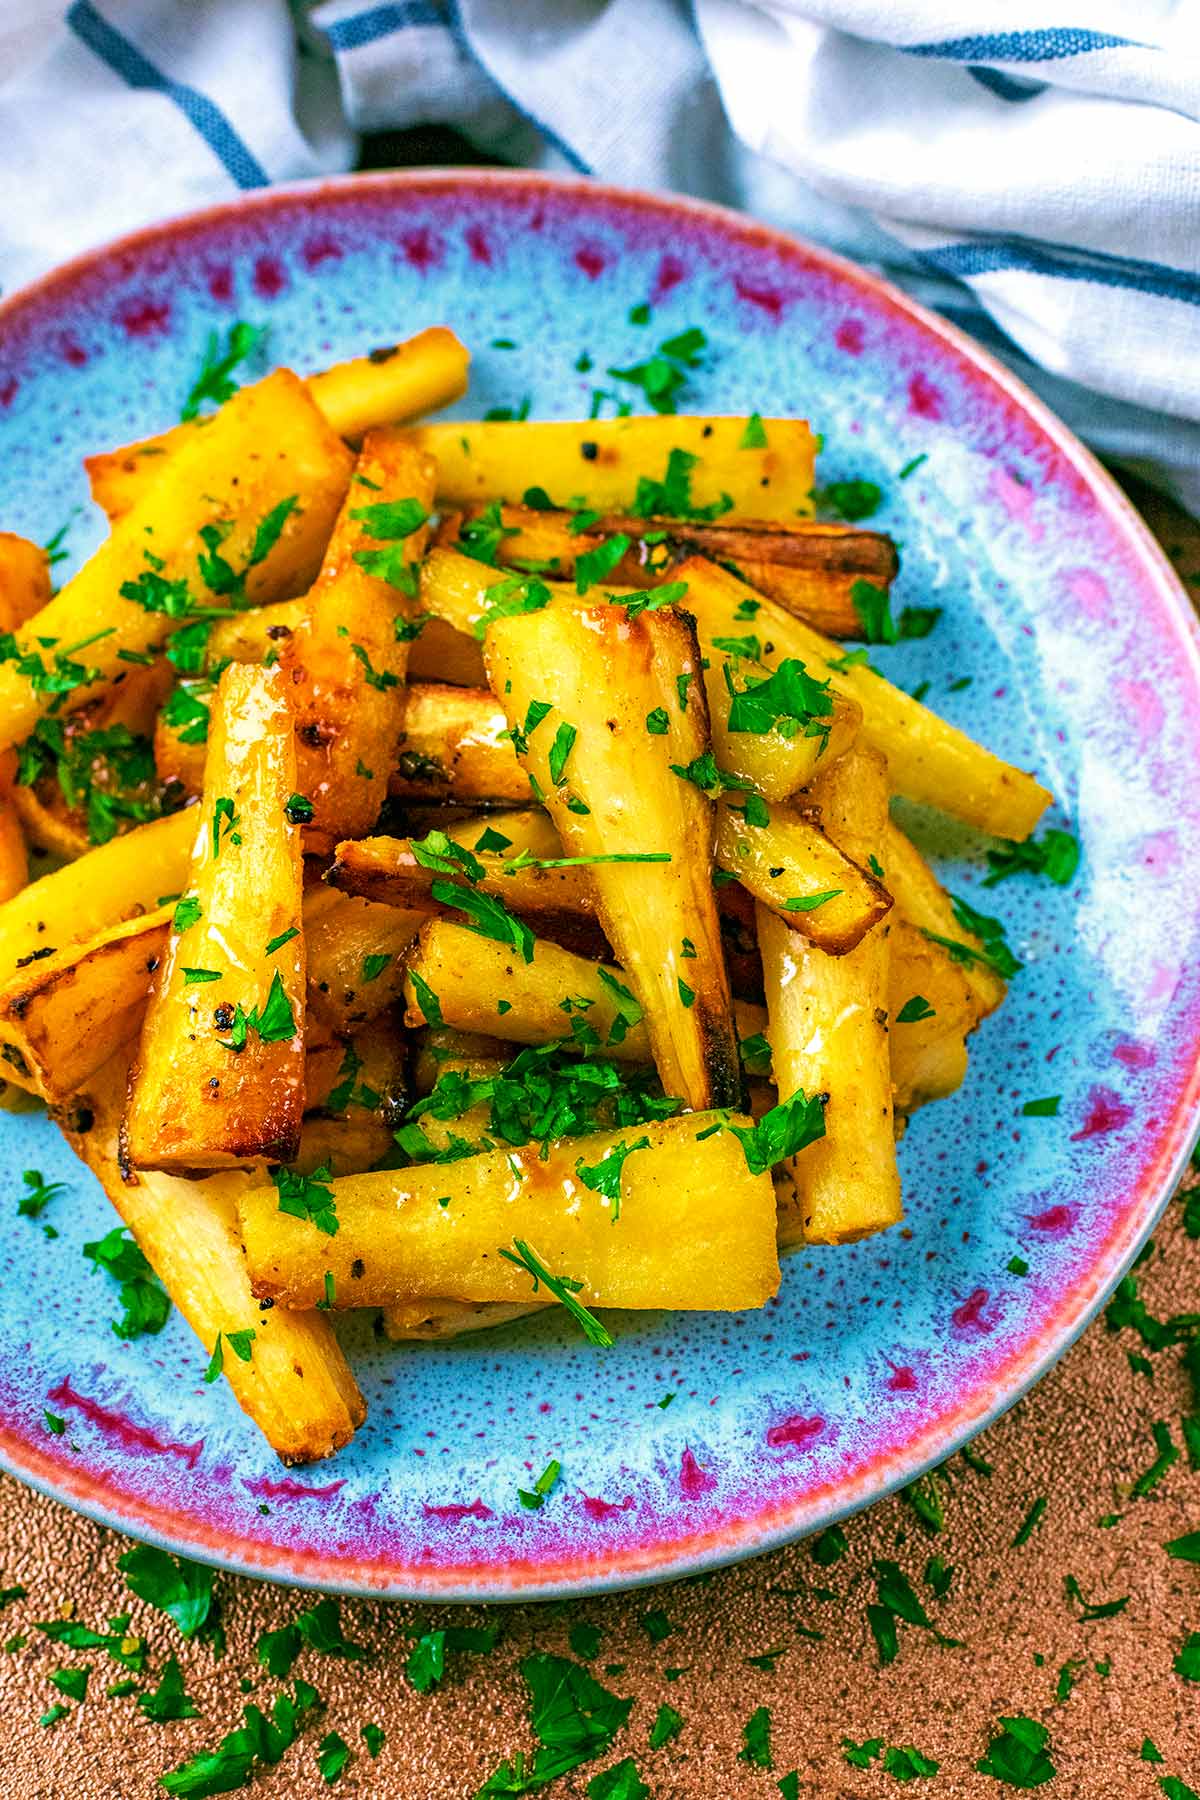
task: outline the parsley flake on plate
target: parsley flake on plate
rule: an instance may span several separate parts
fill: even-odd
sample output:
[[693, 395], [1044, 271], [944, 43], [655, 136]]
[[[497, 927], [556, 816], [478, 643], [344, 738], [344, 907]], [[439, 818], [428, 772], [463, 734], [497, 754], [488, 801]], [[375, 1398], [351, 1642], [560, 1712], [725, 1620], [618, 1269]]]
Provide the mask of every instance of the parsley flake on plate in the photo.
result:
[[144, 1334], [155, 1334], [163, 1328], [171, 1311], [171, 1302], [148, 1261], [125, 1227], [116, 1226], [101, 1239], [83, 1244], [83, 1255], [111, 1275], [121, 1284], [119, 1297], [123, 1312], [122, 1317], [111, 1325], [113, 1332], [124, 1341]]

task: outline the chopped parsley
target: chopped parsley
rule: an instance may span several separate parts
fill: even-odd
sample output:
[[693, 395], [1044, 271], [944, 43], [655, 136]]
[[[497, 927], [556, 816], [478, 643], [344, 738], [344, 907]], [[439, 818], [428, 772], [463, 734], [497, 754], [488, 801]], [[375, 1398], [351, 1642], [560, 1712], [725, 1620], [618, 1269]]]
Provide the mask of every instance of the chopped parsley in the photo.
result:
[[1064, 1590], [1068, 1599], [1078, 1605], [1080, 1609], [1079, 1617], [1083, 1623], [1115, 1616], [1123, 1612], [1129, 1602], [1129, 1595], [1105, 1602], [1088, 1602], [1082, 1593], [1078, 1580], [1072, 1575], [1068, 1574], [1064, 1580]]
[[237, 391], [238, 383], [232, 379], [233, 371], [253, 354], [266, 335], [266, 327], [261, 327], [239, 320], [230, 327], [224, 349], [216, 329], [209, 332], [200, 370], [184, 402], [180, 415], [183, 422], [195, 420], [203, 404], [221, 405]]
[[363, 958], [361, 968], [361, 978], [364, 983], [370, 983], [377, 979], [394, 959], [391, 953], [370, 953]]
[[829, 727], [827, 720], [835, 708], [829, 682], [816, 680], [799, 659], [785, 658], [770, 676], [761, 681], [749, 681], [741, 691], [734, 690], [731, 675], [726, 674], [726, 683], [730, 693], [729, 728], [731, 732], [760, 734], [774, 730], [789, 738], [800, 734], [828, 739]]
[[851, 523], [857, 523], [876, 514], [883, 503], [883, 490], [873, 481], [862, 479], [848, 479], [834, 482], [812, 490], [812, 499], [818, 509]]
[[975, 1764], [977, 1770], [1011, 1786], [1027, 1789], [1040, 1786], [1052, 1780], [1057, 1772], [1048, 1752], [1049, 1732], [1043, 1724], [1022, 1715], [999, 1718], [999, 1732], [991, 1738], [986, 1755]]
[[494, 896], [444, 880], [434, 880], [431, 890], [432, 898], [440, 905], [463, 912], [466, 916], [466, 927], [480, 935], [511, 946], [527, 964], [533, 962], [535, 939], [528, 925], [510, 911], [503, 901]]
[[631, 547], [631, 539], [625, 533], [617, 533], [604, 539], [593, 549], [580, 553], [576, 559], [575, 570], [576, 591], [581, 596], [586, 594], [592, 586], [605, 580], [613, 571]]
[[545, 608], [551, 601], [551, 591], [544, 582], [534, 575], [515, 573], [486, 589], [486, 605], [483, 614], [474, 622], [473, 633], [479, 639], [483, 639], [489, 626], [495, 619], [526, 614]]
[[566, 766], [578, 735], [575, 727], [565, 720], [559, 724], [548, 755], [548, 768], [551, 780], [557, 788], [565, 781]]
[[865, 580], [859, 579], [852, 583], [850, 591], [851, 601], [862, 625], [862, 634], [868, 643], [895, 645], [899, 639], [899, 631], [890, 609], [890, 598], [887, 590]]
[[353, 655], [363, 668], [366, 681], [371, 687], [380, 691], [386, 691], [399, 685], [399, 678], [393, 672], [386, 670], [376, 670], [365, 647], [357, 642], [351, 642], [350, 648]]
[[523, 1508], [530, 1510], [539, 1510], [558, 1482], [561, 1472], [561, 1462], [552, 1458], [535, 1481], [532, 1490], [518, 1488], [518, 1497]]
[[[534, 1791], [582, 1764], [605, 1753], [628, 1718], [634, 1701], [617, 1697], [595, 1680], [586, 1669], [567, 1659], [540, 1652], [526, 1657], [519, 1666], [531, 1694], [532, 1712], [531, 1727], [538, 1746], [530, 1759], [520, 1753], [500, 1764], [478, 1792], [476, 1800]], [[611, 1791], [607, 1800], [619, 1800]]]
[[825, 1135], [824, 1111], [826, 1096], [818, 1095], [808, 1099], [801, 1090], [772, 1108], [750, 1129], [734, 1126], [728, 1127], [741, 1142], [748, 1168], [753, 1175], [765, 1174], [777, 1163], [795, 1155]]
[[742, 1746], [738, 1753], [737, 1761], [769, 1770], [772, 1766], [770, 1735], [771, 1731], [771, 1715], [768, 1707], [760, 1706], [748, 1719], [742, 1730]]
[[201, 905], [196, 895], [184, 895], [176, 904], [173, 913], [172, 922], [173, 930], [177, 933], [182, 933], [200, 920], [202, 912]]
[[917, 995], [909, 998], [896, 1015], [896, 1023], [903, 1024], [920, 1022], [936, 1016], [936, 1011], [923, 996]]
[[622, 1179], [625, 1160], [633, 1152], [651, 1147], [649, 1138], [645, 1136], [630, 1144], [622, 1141], [608, 1149], [597, 1164], [588, 1167], [580, 1158], [575, 1164], [575, 1173], [585, 1186], [614, 1202], [611, 1222], [615, 1224], [619, 1221], [622, 1192]]
[[214, 1569], [173, 1555], [155, 1546], [142, 1544], [133, 1547], [119, 1558], [117, 1566], [125, 1576], [126, 1584], [135, 1595], [171, 1617], [185, 1639], [193, 1638], [208, 1622], [212, 1605]]
[[987, 860], [991, 868], [981, 885], [990, 888], [1015, 875], [1023, 873], [1042, 876], [1059, 886], [1068, 886], [1079, 867], [1080, 847], [1077, 839], [1069, 833], [1050, 827], [1038, 838], [987, 850]]
[[677, 1710], [663, 1702], [659, 1707], [649, 1732], [648, 1742], [651, 1749], [656, 1749], [677, 1737], [683, 1725], [683, 1718]]
[[825, 890], [814, 895], [789, 897], [784, 902], [785, 910], [793, 912], [808, 912], [818, 909], [833, 899], [841, 896], [845, 890]]
[[83, 1255], [108, 1273], [121, 1284], [119, 1298], [123, 1310], [121, 1318], [112, 1324], [112, 1330], [121, 1340], [129, 1340], [143, 1334], [157, 1334], [164, 1326], [170, 1313], [171, 1303], [161, 1283], [139, 1247], [124, 1227], [118, 1226], [109, 1231], [103, 1238], [83, 1245]]
[[711, 747], [686, 765], [669, 764], [673, 773], [711, 795], [727, 789], [746, 791], [751, 787], [749, 782], [718, 769]]
[[438, 997], [416, 968], [410, 965], [407, 971], [407, 978], [411, 983], [419, 1006], [425, 1020], [429, 1025], [442, 1026], [444, 1022]]
[[332, 1173], [330, 1164], [326, 1162], [308, 1175], [283, 1167], [272, 1171], [271, 1178], [278, 1192], [278, 1210], [290, 1216], [308, 1220], [320, 1231], [328, 1236], [336, 1235], [339, 1228], [334, 1191], [328, 1186]]
[[639, 476], [632, 512], [636, 517], [643, 518], [658, 516], [685, 518], [698, 522], [710, 522], [733, 509], [733, 500], [727, 493], [718, 501], [700, 508], [693, 503], [691, 493], [692, 472], [701, 460], [694, 454], [678, 447], [669, 451], [665, 473], [661, 480]]
[[1040, 1523], [1047, 1509], [1048, 1501], [1045, 1496], [1039, 1496], [1031, 1504], [1012, 1541], [1013, 1547], [1020, 1547], [1027, 1543]]
[[281, 1693], [274, 1701], [269, 1718], [255, 1703], [247, 1704], [243, 1710], [244, 1724], [224, 1737], [214, 1750], [202, 1751], [182, 1765], [159, 1776], [159, 1782], [166, 1792], [183, 1800], [204, 1800], [208, 1796], [223, 1794], [248, 1783], [258, 1765], [276, 1765], [295, 1740], [307, 1716], [319, 1703], [316, 1691], [308, 1683], [297, 1680], [291, 1695]]
[[977, 911], [960, 897], [951, 895], [954, 918], [962, 929], [975, 935], [980, 941], [979, 948], [926, 930], [922, 931], [925, 937], [946, 949], [954, 962], [967, 966], [982, 964], [1006, 980], [1019, 973], [1023, 965], [1013, 954], [1006, 941], [1004, 927], [1000, 921]]
[[66, 1184], [62, 1182], [46, 1183], [39, 1170], [24, 1170], [22, 1180], [27, 1191], [18, 1199], [17, 1210], [18, 1215], [35, 1219], [39, 1218], [52, 1198], [66, 1190]]
[[768, 440], [761, 416], [758, 412], [752, 412], [747, 420], [746, 425], [738, 442], [738, 449], [762, 449], [768, 447]]
[[645, 716], [645, 729], [652, 735], [667, 735], [670, 724], [669, 716], [664, 708], [658, 706]]
[[274, 954], [285, 945], [299, 935], [299, 927], [292, 926], [280, 934], [270, 939], [265, 946], [265, 954], [269, 956]]
[[539, 1283], [563, 1305], [580, 1326], [589, 1342], [599, 1347], [611, 1347], [614, 1341], [606, 1328], [575, 1297], [585, 1284], [568, 1277], [555, 1277], [540, 1261], [527, 1242], [518, 1238], [513, 1238], [513, 1252], [501, 1246], [499, 1253], [504, 1259], [524, 1269], [532, 1276], [534, 1293], [539, 1291]]
[[677, 409], [677, 397], [688, 381], [689, 373], [700, 366], [701, 354], [707, 347], [707, 337], [701, 329], [693, 327], [660, 343], [655, 353], [645, 361], [620, 369], [610, 366], [606, 372], [614, 379], [639, 387], [651, 409], [660, 414], [674, 414]]
[[1032, 1117], [1057, 1117], [1059, 1112], [1061, 1096], [1056, 1095], [1048, 1097], [1030, 1100], [1023, 1104], [1021, 1110], [1023, 1116]]
[[227, 796], [220, 796], [215, 800], [212, 824], [212, 859], [218, 860], [223, 843], [228, 842], [240, 847], [242, 840], [237, 828], [240, 824], [240, 815], [236, 813], [233, 800]]

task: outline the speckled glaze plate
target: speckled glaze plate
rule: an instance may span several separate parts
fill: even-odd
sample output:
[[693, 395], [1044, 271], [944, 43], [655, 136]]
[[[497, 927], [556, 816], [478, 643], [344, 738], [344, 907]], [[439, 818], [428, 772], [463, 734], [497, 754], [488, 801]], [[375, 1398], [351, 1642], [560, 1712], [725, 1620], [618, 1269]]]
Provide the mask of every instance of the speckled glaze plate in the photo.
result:
[[[352, 1447], [324, 1467], [283, 1471], [223, 1386], [205, 1387], [203, 1352], [177, 1315], [159, 1337], [125, 1345], [112, 1335], [113, 1286], [80, 1252], [113, 1223], [107, 1201], [43, 1117], [0, 1117], [9, 1214], [0, 1245], [0, 1455], [9, 1471], [126, 1532], [243, 1571], [336, 1590], [485, 1600], [580, 1592], [676, 1577], [775, 1546], [859, 1508], [938, 1462], [1015, 1400], [1079, 1332], [1136, 1253], [1168, 1196], [1196, 1131], [1200, 1013], [1200, 693], [1195, 620], [1164, 559], [1119, 491], [1059, 422], [972, 342], [862, 271], [734, 215], [689, 202], [507, 173], [417, 172], [265, 193], [137, 235], [69, 266], [0, 306], [0, 523], [44, 541], [69, 517], [74, 562], [100, 539], [79, 458], [169, 424], [194, 376], [208, 331], [241, 317], [270, 325], [269, 359], [306, 371], [437, 322], [450, 324], [476, 352], [466, 416], [528, 399], [533, 416], [586, 416], [592, 388], [666, 335], [699, 324], [711, 351], [683, 397], [686, 410], [805, 414], [825, 436], [821, 479], [869, 476], [886, 491], [879, 523], [903, 544], [897, 602], [945, 609], [931, 637], [873, 653], [888, 674], [1011, 760], [1040, 772], [1082, 845], [1081, 873], [1068, 892], [1023, 877], [980, 897], [984, 844], [941, 820], [908, 814], [905, 823], [949, 867], [952, 887], [1004, 916], [1024, 968], [1005, 1007], [972, 1039], [970, 1073], [959, 1094], [917, 1115], [900, 1149], [907, 1225], [869, 1243], [790, 1258], [777, 1300], [752, 1316], [618, 1314], [612, 1351], [593, 1350], [557, 1315], [442, 1348], [379, 1345], [367, 1319], [339, 1324], [371, 1411]], [[68, 1183], [47, 1214], [59, 1237], [15, 1213], [21, 1169]], [[562, 1482], [541, 1512], [523, 1510], [516, 1492], [554, 1456]], [[1024, 1101], [1060, 1094], [1058, 1117], [1023, 1117]], [[652, 302], [650, 326], [629, 323], [632, 305]], [[42, 1420], [47, 1405], [68, 1427], [55, 1437]]]

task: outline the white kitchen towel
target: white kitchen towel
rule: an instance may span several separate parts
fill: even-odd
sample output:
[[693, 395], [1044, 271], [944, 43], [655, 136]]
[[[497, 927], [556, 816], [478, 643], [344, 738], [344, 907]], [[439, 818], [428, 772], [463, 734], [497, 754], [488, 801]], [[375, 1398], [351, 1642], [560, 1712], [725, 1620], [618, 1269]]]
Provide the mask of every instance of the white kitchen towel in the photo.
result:
[[295, 0], [19, 0], [0, 21], [0, 283], [7, 290], [70, 255], [132, 226], [255, 186], [352, 167], [360, 132], [425, 123], [452, 123], [481, 148], [510, 161], [716, 198], [830, 245], [888, 275], [980, 336], [1100, 450], [1136, 464], [1200, 511], [1200, 24], [1194, 0], [1053, 0], [643, 0]]

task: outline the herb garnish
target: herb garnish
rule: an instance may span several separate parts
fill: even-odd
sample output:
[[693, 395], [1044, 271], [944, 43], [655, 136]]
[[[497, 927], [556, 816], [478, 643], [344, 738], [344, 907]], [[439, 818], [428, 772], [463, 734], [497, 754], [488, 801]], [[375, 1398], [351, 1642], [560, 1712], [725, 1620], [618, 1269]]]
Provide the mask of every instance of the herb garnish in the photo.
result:
[[1049, 827], [1039, 839], [1004, 845], [986, 852], [990, 870], [980, 885], [990, 888], [1015, 875], [1022, 873], [1044, 876], [1056, 885], [1068, 886], [1079, 866], [1080, 848], [1077, 839], [1069, 833]]
[[809, 1099], [799, 1089], [793, 1096], [772, 1108], [750, 1129], [734, 1126], [727, 1127], [741, 1142], [748, 1168], [753, 1175], [765, 1174], [777, 1163], [795, 1155], [825, 1135], [824, 1110], [827, 1096], [817, 1095]]
[[123, 1312], [122, 1317], [112, 1323], [112, 1331], [122, 1340], [132, 1339], [142, 1334], [156, 1334], [163, 1328], [170, 1313], [171, 1303], [161, 1283], [137, 1244], [124, 1227], [116, 1226], [101, 1239], [83, 1244], [83, 1254], [99, 1268], [103, 1268], [121, 1284], [119, 1297]]
[[694, 327], [661, 342], [654, 355], [647, 360], [622, 369], [611, 367], [606, 372], [613, 378], [639, 387], [653, 410], [660, 414], [676, 413], [676, 396], [687, 383], [689, 372], [699, 367], [701, 354], [707, 347], [706, 333]]
[[539, 1283], [563, 1305], [580, 1326], [589, 1342], [600, 1347], [611, 1347], [614, 1341], [606, 1328], [575, 1297], [585, 1284], [568, 1277], [555, 1277], [540, 1261], [526, 1241], [514, 1237], [513, 1247], [516, 1254], [501, 1246], [498, 1253], [506, 1260], [526, 1270], [533, 1277], [533, 1291], [538, 1293]]
[[1029, 1788], [1040, 1786], [1053, 1779], [1057, 1771], [1048, 1754], [1049, 1731], [1042, 1723], [1020, 1715], [999, 1718], [1000, 1731], [989, 1743], [987, 1754], [975, 1764], [976, 1769], [1014, 1787]]
[[250, 357], [266, 335], [266, 326], [260, 328], [240, 319], [230, 327], [225, 348], [221, 349], [219, 334], [215, 329], [209, 332], [200, 371], [188, 394], [180, 413], [181, 420], [187, 422], [196, 418], [202, 405], [207, 402], [219, 406], [229, 399], [237, 390], [238, 385], [232, 378], [233, 369]]
[[830, 483], [812, 490], [812, 498], [817, 508], [851, 523], [857, 523], [877, 513], [883, 501], [883, 490], [873, 481], [862, 479], [848, 479]]
[[329, 1236], [336, 1235], [339, 1228], [334, 1191], [327, 1185], [332, 1177], [331, 1165], [327, 1162], [307, 1175], [284, 1166], [272, 1171], [271, 1178], [277, 1190], [279, 1211], [291, 1216], [311, 1221], [318, 1230]]
[[535, 941], [534, 935], [525, 921], [510, 912], [504, 902], [495, 896], [443, 880], [434, 880], [431, 889], [432, 897], [438, 904], [466, 913], [466, 927], [480, 935], [511, 946], [527, 965], [533, 961]]
[[517, 1493], [522, 1506], [529, 1510], [540, 1510], [549, 1494], [553, 1491], [561, 1473], [561, 1462], [552, 1458], [535, 1481], [532, 1490], [518, 1488]]

